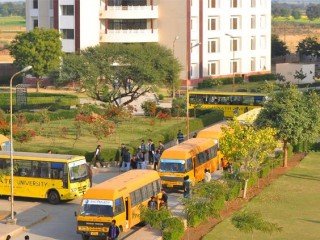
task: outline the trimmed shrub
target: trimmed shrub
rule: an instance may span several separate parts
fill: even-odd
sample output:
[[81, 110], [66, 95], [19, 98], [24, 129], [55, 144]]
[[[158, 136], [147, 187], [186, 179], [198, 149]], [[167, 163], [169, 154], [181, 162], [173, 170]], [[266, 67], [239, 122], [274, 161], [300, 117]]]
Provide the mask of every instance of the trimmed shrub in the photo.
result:
[[163, 94], [159, 94], [158, 96], [159, 100], [164, 100], [164, 95]]
[[172, 218], [165, 219], [162, 224], [163, 226], [162, 237], [163, 235], [163, 240], [177, 240], [181, 239], [184, 234], [184, 225], [181, 219], [177, 217], [170, 217]]
[[274, 74], [261, 74], [259, 75], [250, 75], [248, 78], [249, 82], [256, 82], [265, 81], [276, 80], [276, 78]]
[[184, 97], [181, 97], [173, 99], [172, 104], [172, 116], [177, 117], [186, 116], [186, 99]]
[[271, 168], [270, 164], [266, 163], [267, 164], [262, 165], [260, 170], [259, 173], [259, 177], [262, 178], [268, 176], [269, 172], [270, 174]]
[[163, 223], [170, 218], [171, 218], [171, 213], [168, 209], [163, 207], [158, 210], [152, 210], [147, 207], [143, 206], [141, 206], [140, 209], [140, 217], [142, 221], [148, 224], [152, 227], [159, 230], [163, 229]]
[[142, 109], [143, 109], [145, 117], [146, 116], [150, 116], [154, 117], [155, 116], [157, 112], [156, 113], [157, 108], [157, 104], [156, 102], [151, 100], [148, 100], [144, 102], [141, 105]]
[[[228, 85], [233, 84], [233, 77], [228, 77], [230, 78], [217, 78], [215, 79], [211, 78], [207, 78], [202, 81], [204, 82], [199, 83], [198, 86], [199, 89], [213, 88], [219, 85]], [[235, 77], [234, 80], [236, 84], [240, 84], [244, 82], [244, 81], [242, 77]]]
[[239, 181], [235, 180], [228, 180], [227, 182], [228, 188], [226, 196], [226, 200], [229, 201], [237, 198], [239, 195], [241, 188], [241, 183]]

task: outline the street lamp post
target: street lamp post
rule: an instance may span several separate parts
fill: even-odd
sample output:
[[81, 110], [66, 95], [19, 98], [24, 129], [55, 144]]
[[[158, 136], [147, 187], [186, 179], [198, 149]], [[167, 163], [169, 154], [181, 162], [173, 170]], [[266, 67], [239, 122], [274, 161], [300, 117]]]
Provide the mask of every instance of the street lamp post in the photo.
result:
[[[189, 139], [190, 132], [189, 121], [189, 83], [190, 77], [188, 72], [188, 78], [186, 84], [186, 89], [187, 87], [186, 94], [186, 98], [187, 96], [186, 103], [187, 107], [186, 110], [186, 114], [187, 130], [187, 139]], [[190, 59], [191, 59], [191, 50], [195, 47], [199, 46], [202, 43], [196, 43], [195, 45], [191, 45], [190, 52]], [[189, 66], [190, 69], [191, 62], [190, 60]]]
[[11, 217], [8, 222], [9, 223], [15, 224], [16, 222], [13, 209], [14, 209], [13, 205], [14, 201], [14, 194], [13, 190], [14, 186], [13, 179], [13, 137], [13, 98], [12, 87], [13, 79], [20, 74], [29, 71], [32, 67], [33, 66], [28, 66], [16, 73], [11, 77], [10, 82], [10, 167], [11, 175], [10, 179], [11, 183], [11, 200]]
[[[232, 70], [233, 74], [232, 85], [233, 93], [235, 90], [235, 75], [234, 66], [234, 62], [233, 63], [232, 61]], [[232, 55], [233, 61], [236, 61], [235, 60], [235, 52], [233, 44], [231, 45], [232, 49]], [[231, 38], [232, 39], [235, 37], [229, 34], [224, 34], [227, 36]]]
[[[174, 40], [173, 41], [172, 47], [173, 59], [175, 56], [175, 43], [179, 38], [179, 36], [175, 36]], [[173, 83], [172, 81], [172, 96], [174, 100], [175, 97], [175, 89], [174, 82], [173, 80], [175, 79], [172, 79]]]

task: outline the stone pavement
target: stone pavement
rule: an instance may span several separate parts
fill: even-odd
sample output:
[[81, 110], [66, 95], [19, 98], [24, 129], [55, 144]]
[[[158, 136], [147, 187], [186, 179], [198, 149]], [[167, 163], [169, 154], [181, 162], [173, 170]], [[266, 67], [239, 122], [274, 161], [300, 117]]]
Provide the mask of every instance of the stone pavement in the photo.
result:
[[[14, 201], [14, 209], [16, 213], [17, 225], [6, 224], [6, 219], [0, 221], [0, 240], [5, 240], [7, 235], [11, 235], [11, 237], [19, 234], [25, 230], [42, 221], [47, 218], [48, 214], [45, 210], [41, 208], [39, 203], [37, 202], [32, 203], [28, 202], [18, 201]], [[0, 210], [5, 210], [10, 211], [10, 201], [4, 199], [0, 199], [0, 204], [1, 208]]]

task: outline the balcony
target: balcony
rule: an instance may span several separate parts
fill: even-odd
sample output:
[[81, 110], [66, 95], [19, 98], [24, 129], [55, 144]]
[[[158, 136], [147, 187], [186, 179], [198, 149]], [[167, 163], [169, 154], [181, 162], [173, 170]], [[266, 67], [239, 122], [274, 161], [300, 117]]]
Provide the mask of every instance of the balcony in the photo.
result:
[[100, 34], [100, 42], [115, 43], [133, 43], [152, 42], [158, 42], [158, 30], [156, 29], [147, 29], [127, 30], [112, 30], [108, 29], [106, 34], [104, 33]]
[[158, 6], [154, 6], [148, 5], [150, 6], [108, 6], [106, 10], [104, 9], [100, 9], [100, 19], [157, 19], [159, 15], [158, 12]]

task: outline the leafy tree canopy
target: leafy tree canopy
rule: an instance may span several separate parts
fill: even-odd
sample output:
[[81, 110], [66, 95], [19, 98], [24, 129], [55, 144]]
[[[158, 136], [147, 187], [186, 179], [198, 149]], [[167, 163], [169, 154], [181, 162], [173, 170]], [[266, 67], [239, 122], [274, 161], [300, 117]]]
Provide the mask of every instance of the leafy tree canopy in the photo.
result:
[[61, 60], [62, 52], [62, 45], [60, 39], [60, 35], [58, 31], [51, 29], [45, 29], [37, 28], [29, 32], [23, 33], [16, 36], [9, 47], [11, 55], [15, 58], [14, 62], [19, 68], [23, 68], [29, 65], [33, 66], [32, 71], [35, 77], [41, 78], [47, 75], [55, 69], [59, 68]]
[[90, 96], [98, 100], [119, 105], [127, 105], [145, 93], [159, 86], [170, 86], [179, 84], [179, 74], [181, 67], [179, 63], [173, 56], [170, 50], [155, 43], [149, 43], [145, 44], [110, 44], [87, 48], [78, 55], [69, 55], [64, 57], [61, 72], [60, 82], [65, 83], [77, 80]]
[[316, 37], [308, 37], [299, 42], [297, 47], [296, 52], [300, 54], [301, 55], [317, 57], [320, 57], [320, 43]]
[[313, 21], [314, 20], [317, 18], [320, 18], [320, 4], [310, 4], [308, 6], [307, 5], [306, 14], [309, 20]]
[[257, 127], [271, 127], [277, 129], [277, 138], [283, 142], [284, 158], [283, 166], [287, 167], [287, 155], [288, 143], [297, 144], [301, 142], [305, 142], [309, 143], [315, 140], [319, 136], [320, 128], [320, 111], [319, 109], [320, 99], [318, 95], [314, 93], [305, 93], [299, 92], [295, 86], [285, 84], [276, 91], [270, 92], [270, 99], [265, 103], [264, 107], [261, 111], [256, 120]]
[[275, 57], [284, 56], [288, 54], [289, 54], [288, 48], [285, 43], [285, 42], [279, 39], [279, 36], [272, 34], [271, 41], [272, 48], [271, 52], [272, 54], [272, 58]]

